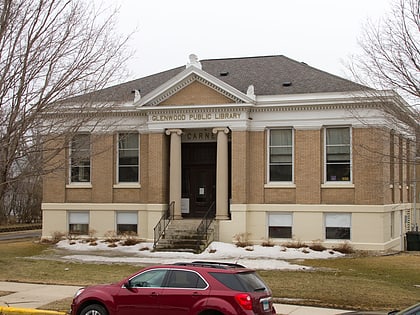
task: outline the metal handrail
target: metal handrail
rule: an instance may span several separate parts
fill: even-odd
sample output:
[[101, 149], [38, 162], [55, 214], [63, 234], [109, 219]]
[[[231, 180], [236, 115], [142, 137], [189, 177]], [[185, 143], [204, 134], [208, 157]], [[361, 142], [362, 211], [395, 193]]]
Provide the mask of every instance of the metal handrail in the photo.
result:
[[174, 209], [175, 202], [173, 200], [168, 206], [168, 208], [163, 212], [162, 216], [155, 227], [154, 228], [154, 239], [153, 248], [157, 248], [156, 247], [159, 241], [164, 235], [167, 228], [171, 220], [173, 219]]
[[213, 201], [197, 228], [197, 235], [198, 235], [196, 248], [197, 252], [200, 248], [200, 241], [204, 239], [205, 239], [205, 243], [206, 247], [210, 242], [210, 238], [214, 236], [214, 230], [210, 235], [209, 232], [209, 228], [215, 219], [213, 214], [215, 206], [215, 202]]

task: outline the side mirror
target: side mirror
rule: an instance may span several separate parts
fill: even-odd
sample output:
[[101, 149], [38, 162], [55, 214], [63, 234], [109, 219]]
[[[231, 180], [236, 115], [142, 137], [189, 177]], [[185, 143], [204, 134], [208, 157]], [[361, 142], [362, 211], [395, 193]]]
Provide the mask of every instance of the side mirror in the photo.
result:
[[128, 281], [124, 283], [124, 287], [128, 289], [132, 288], [131, 282], [129, 281]]

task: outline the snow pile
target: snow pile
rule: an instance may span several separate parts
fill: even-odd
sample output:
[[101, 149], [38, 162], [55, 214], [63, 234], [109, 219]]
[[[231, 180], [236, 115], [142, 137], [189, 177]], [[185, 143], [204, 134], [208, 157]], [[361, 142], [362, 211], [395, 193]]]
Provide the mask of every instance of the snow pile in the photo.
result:
[[195, 260], [208, 261], [235, 262], [250, 268], [265, 270], [275, 269], [292, 270], [308, 270], [312, 268], [290, 263], [286, 260], [313, 259], [323, 259], [340, 257], [344, 255], [333, 250], [316, 251], [306, 248], [289, 248], [281, 246], [275, 246], [269, 247], [257, 245], [249, 246], [244, 248], [238, 247], [233, 244], [218, 242], [212, 242], [206, 250], [200, 254], [196, 254], [185, 252], [154, 252], [150, 250], [154, 247], [152, 243], [141, 243], [130, 246], [126, 246], [108, 247], [109, 243], [99, 242], [94, 246], [78, 241], [71, 244], [68, 240], [64, 240], [57, 243], [57, 248], [77, 252], [73, 254], [67, 255], [61, 258], [68, 260], [87, 262], [116, 263], [128, 263], [141, 265], [150, 264], [168, 264], [178, 262], [190, 262]]

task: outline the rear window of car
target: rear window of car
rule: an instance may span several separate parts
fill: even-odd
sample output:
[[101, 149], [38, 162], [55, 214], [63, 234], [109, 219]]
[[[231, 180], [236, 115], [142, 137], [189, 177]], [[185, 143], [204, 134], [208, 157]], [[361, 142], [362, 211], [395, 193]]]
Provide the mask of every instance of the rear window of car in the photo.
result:
[[254, 272], [230, 273], [209, 272], [212, 276], [224, 285], [233, 290], [238, 291], [245, 292], [266, 291], [267, 287], [261, 278]]

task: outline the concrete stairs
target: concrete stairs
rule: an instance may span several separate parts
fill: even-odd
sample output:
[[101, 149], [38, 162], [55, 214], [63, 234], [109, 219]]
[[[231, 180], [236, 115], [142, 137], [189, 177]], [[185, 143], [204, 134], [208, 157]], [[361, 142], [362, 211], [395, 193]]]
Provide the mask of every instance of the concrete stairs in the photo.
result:
[[205, 249], [207, 240], [202, 236], [197, 233], [197, 229], [200, 223], [201, 223], [201, 219], [184, 219], [180, 220], [172, 220], [168, 226], [162, 238], [158, 242], [154, 250], [157, 251], [166, 251], [185, 252], [200, 253]]

